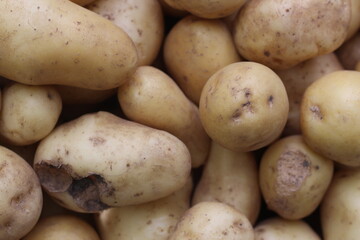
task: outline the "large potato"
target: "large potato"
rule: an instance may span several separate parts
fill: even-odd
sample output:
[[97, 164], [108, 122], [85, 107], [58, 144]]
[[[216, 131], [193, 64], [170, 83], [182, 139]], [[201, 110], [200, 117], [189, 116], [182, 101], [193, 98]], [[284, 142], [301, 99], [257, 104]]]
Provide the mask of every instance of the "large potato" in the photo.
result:
[[224, 147], [234, 151], [252, 151], [266, 146], [279, 137], [286, 123], [289, 109], [289, 104], [287, 94], [284, 86], [280, 78], [269, 68], [261, 64], [253, 62], [241, 62], [231, 64], [221, 69], [211, 76], [204, 87], [201, 96], [199, 108], [200, 112], [200, 117], [205, 130], [213, 140]]
[[80, 212], [96, 212], [113, 207], [144, 203], [167, 196], [184, 186], [188, 178], [191, 168], [191, 161], [189, 151], [181, 141], [167, 132], [158, 130], [125, 120], [107, 112], [98, 112], [84, 115], [72, 121], [63, 124], [54, 129], [51, 134], [41, 141], [36, 152], [34, 162], [34, 168], [44, 189], [61, 205], [69, 209]]
[[68, 0], [5, 0], [0, 2], [0, 50], [1, 54], [0, 63], [0, 74], [9, 79], [19, 82], [32, 85], [47, 84], [56, 84], [103, 90], [117, 87], [124, 83], [127, 78], [136, 68], [138, 59], [137, 53], [134, 43], [124, 31], [106, 19]]
[[321, 0], [289, 0], [285, 2], [282, 0], [250, 0], [242, 8], [237, 17], [234, 26], [234, 40], [240, 55], [249, 60], [261, 63], [273, 69], [283, 69], [292, 67], [301, 62], [320, 55], [332, 52], [340, 46], [345, 40], [350, 22], [351, 16], [351, 7], [350, 0], [331, 0], [327, 1]]

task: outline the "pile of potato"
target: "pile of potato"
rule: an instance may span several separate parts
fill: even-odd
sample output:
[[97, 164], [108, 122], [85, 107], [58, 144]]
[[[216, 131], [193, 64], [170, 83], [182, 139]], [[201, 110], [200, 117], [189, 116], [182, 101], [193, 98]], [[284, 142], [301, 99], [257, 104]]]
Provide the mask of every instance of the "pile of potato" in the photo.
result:
[[204, 0], [0, 0], [0, 79], [1, 97], [0, 120], [0, 240], [50, 240], [54, 239], [91, 240], [213, 240], [286, 240], [304, 239], [311, 240], [353, 240], [358, 238], [360, 219], [360, 61], [360, 0], [226, 0], [222, 1]]

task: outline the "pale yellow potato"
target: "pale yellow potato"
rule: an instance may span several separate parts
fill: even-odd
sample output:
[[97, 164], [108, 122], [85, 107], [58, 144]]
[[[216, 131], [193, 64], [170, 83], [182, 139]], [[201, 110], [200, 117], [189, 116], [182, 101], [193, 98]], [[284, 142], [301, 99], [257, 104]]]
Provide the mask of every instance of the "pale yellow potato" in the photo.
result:
[[93, 0], [69, 0], [81, 6], [84, 6], [93, 2], [95, 1]]
[[107, 209], [95, 215], [96, 225], [102, 240], [124, 240], [135, 239], [158, 240], [167, 240], [170, 235], [174, 230], [176, 224], [187, 209], [190, 208], [190, 198], [192, 187], [192, 181], [189, 177], [189, 180], [183, 188], [164, 198], [143, 204]]
[[55, 84], [102, 90], [116, 88], [125, 82], [127, 78], [137, 67], [138, 58], [135, 45], [129, 37], [122, 29], [95, 13], [67, 0], [20, 0], [16, 1], [10, 0], [0, 1], [0, 50], [1, 54], [0, 63], [0, 75], [15, 81], [31, 85], [44, 85]]
[[359, 123], [360, 119], [359, 105], [360, 101], [360, 71], [342, 70], [330, 73], [317, 80], [308, 87], [305, 92], [302, 100], [300, 118], [300, 124], [303, 136], [305, 141], [312, 149], [325, 157], [347, 166], [360, 166], [360, 140], [359, 136], [360, 132], [360, 127]]
[[211, 76], [204, 87], [202, 92], [199, 106], [200, 116], [202, 122], [205, 130], [213, 141], [230, 150], [246, 152], [256, 150], [268, 145], [279, 137], [286, 123], [289, 109], [289, 104], [287, 94], [284, 86], [280, 78], [269, 68], [261, 64], [253, 62], [237, 62], [229, 65], [221, 69]]
[[275, 71], [281, 79], [285, 86], [289, 100], [289, 110], [288, 119], [285, 127], [283, 132], [283, 136], [297, 134], [301, 134], [300, 123], [300, 108], [301, 100], [306, 89], [310, 84], [319, 78], [329, 73], [340, 70], [343, 70], [343, 68], [337, 57], [334, 53], [331, 53], [319, 56], [318, 56], [306, 61], [299, 64], [289, 69], [283, 70], [279, 70]]
[[241, 240], [254, 240], [254, 231], [251, 224], [244, 214], [238, 211], [232, 207], [224, 203], [216, 202], [200, 202], [189, 209], [184, 213], [181, 219], [177, 224], [173, 233], [168, 240], [194, 240], [192, 239], [201, 240], [234, 240], [232, 239]]
[[248, 153], [236, 152], [226, 149], [214, 142], [212, 142], [210, 153], [203, 170], [199, 181], [194, 190], [194, 194], [192, 200], [192, 204], [196, 204], [200, 202], [209, 201], [216, 201], [225, 203], [233, 207], [243, 213], [249, 220], [254, 225], [259, 215], [261, 204], [261, 198], [258, 180], [258, 170], [254, 154], [250, 152]]
[[39, 86], [28, 85], [19, 83], [14, 83], [6, 86], [2, 89], [2, 99], [0, 115], [0, 135], [2, 139], [8, 143], [21, 146], [28, 145], [35, 143], [47, 136], [54, 128], [58, 120], [62, 110], [62, 100], [59, 94], [54, 87], [45, 85]]
[[155, 200], [169, 195], [184, 186], [189, 176], [191, 168], [191, 161], [190, 154], [184, 143], [174, 136], [164, 131], [158, 130], [123, 119], [111, 113], [102, 111], [94, 113], [85, 114], [78, 118], [58, 126], [44, 139], [40, 143], [36, 152], [33, 165], [43, 187], [60, 205], [74, 211], [81, 212], [97, 212], [109, 208], [143, 203]]
[[273, 69], [284, 69], [292, 67], [304, 61], [320, 55], [332, 52], [340, 46], [345, 40], [350, 22], [351, 18], [351, 7], [350, 0], [331, 0], [327, 1], [319, 0], [289, 0], [284, 2], [283, 0], [251, 0], [242, 7], [235, 21], [233, 34], [236, 47], [242, 57], [249, 60], [261, 63]]
[[354, 168], [350, 169], [346, 169], [338, 170], [335, 174], [331, 184], [321, 204], [320, 211], [320, 220], [322, 233], [325, 240], [339, 240], [337, 239], [356, 240], [359, 238], [360, 230], [359, 226], [360, 222], [360, 204], [359, 200], [360, 196], [360, 173], [359, 168]]
[[19, 240], [33, 228], [37, 222], [41, 213], [43, 200], [41, 186], [35, 172], [27, 162], [14, 152], [0, 145], [0, 214], [0, 239], [9, 240]]
[[44, 218], [39, 221], [36, 225], [22, 240], [58, 240], [62, 239], [77, 240], [100, 240], [99, 236], [95, 229], [89, 223], [85, 221], [80, 218], [70, 214], [63, 214], [61, 215], [56, 215], [49, 217]]
[[159, 53], [164, 36], [164, 18], [161, 6], [157, 0], [97, 0], [86, 7], [90, 10], [99, 14], [124, 30], [129, 36], [135, 44], [139, 58], [138, 65], [151, 65]]
[[350, 24], [347, 35], [346, 40], [347, 40], [353, 37], [358, 31], [360, 27], [360, 1], [358, 0], [350, 0], [351, 2], [351, 19]]
[[190, 152], [192, 161], [192, 167], [199, 167], [205, 162], [210, 148], [210, 139], [203, 128], [200, 120], [198, 107], [188, 99], [172, 79], [164, 72], [154, 67], [148, 66], [140, 66], [128, 81], [118, 89], [118, 100], [123, 111], [128, 118], [136, 122], [158, 129], [164, 130], [174, 135], [184, 142]]
[[[289, 220], [283, 219], [279, 217], [274, 217], [263, 220], [256, 225], [254, 229], [255, 235], [255, 240], [321, 240], [318, 234], [312, 228], [308, 223], [302, 220]], [[342, 237], [338, 239], [343, 239]]]
[[167, 72], [178, 84], [183, 91], [194, 103], [198, 104], [203, 87], [210, 76], [223, 67], [229, 64], [240, 61], [240, 58], [234, 45], [230, 31], [222, 20], [208, 20], [190, 15], [183, 18], [173, 27], [165, 38], [163, 54]]
[[310, 147], [305, 144], [301, 135], [293, 135], [278, 140], [269, 146], [261, 158], [259, 172], [259, 182], [262, 195], [268, 208], [275, 212], [284, 219], [297, 220], [304, 218], [312, 214], [319, 205], [332, 179], [334, 165], [332, 160], [327, 159], [313, 151]]
[[357, 65], [360, 64], [360, 32], [358, 32], [350, 39], [343, 44], [337, 49], [336, 53], [339, 59], [339, 60], [346, 70], [355, 70]]

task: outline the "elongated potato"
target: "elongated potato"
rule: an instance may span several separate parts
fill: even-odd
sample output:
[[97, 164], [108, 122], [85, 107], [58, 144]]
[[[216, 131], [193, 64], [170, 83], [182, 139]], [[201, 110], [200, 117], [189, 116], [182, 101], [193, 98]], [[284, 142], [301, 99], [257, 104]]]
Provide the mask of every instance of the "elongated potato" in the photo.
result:
[[177, 137], [185, 143], [189, 150], [191, 155], [193, 167], [199, 167], [204, 163], [208, 154], [210, 146], [210, 139], [203, 128], [200, 120], [198, 107], [187, 98], [173, 80], [166, 74], [160, 70], [150, 66], [142, 66], [137, 69], [135, 73], [127, 83], [120, 87], [118, 91], [118, 99], [122, 109], [127, 117], [136, 122], [155, 128], [167, 131]]
[[191, 161], [189, 151], [181, 141], [167, 132], [158, 130], [125, 120], [107, 112], [99, 112], [86, 114], [74, 120], [61, 125], [54, 129], [51, 134], [41, 141], [36, 152], [34, 162], [34, 168], [44, 189], [61, 205], [69, 209], [80, 212], [98, 212], [107, 208], [144, 203], [167, 196], [184, 186], [191, 170]]
[[15, 81], [31, 85], [56, 84], [102, 90], [115, 88], [124, 83], [127, 78], [136, 68], [138, 59], [137, 53], [134, 43], [124, 31], [106, 19], [68, 0], [21, 0], [17, 1], [9, 0], [0, 1], [0, 50], [1, 54], [0, 63], [0, 75]]

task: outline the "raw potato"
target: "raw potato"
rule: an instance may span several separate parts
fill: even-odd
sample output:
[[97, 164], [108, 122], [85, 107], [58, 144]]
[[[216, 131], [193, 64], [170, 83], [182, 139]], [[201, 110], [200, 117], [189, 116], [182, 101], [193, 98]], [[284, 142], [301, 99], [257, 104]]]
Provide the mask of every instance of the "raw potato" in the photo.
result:
[[241, 151], [245, 152], [259, 149], [269, 144], [279, 137], [286, 123], [289, 109], [289, 104], [285, 88], [280, 78], [269, 68], [261, 64], [253, 62], [240, 62], [231, 64], [221, 69], [211, 76], [204, 87], [201, 96], [199, 108], [200, 112], [200, 117], [205, 130], [211, 138], [220, 145], [233, 151]]
[[308, 146], [305, 143], [301, 135], [295, 135], [280, 139], [268, 147], [262, 157], [260, 162], [259, 175], [260, 188], [267, 207], [285, 219], [298, 220], [308, 216], [318, 207], [332, 179], [334, 165], [332, 160], [327, 159], [316, 153]]
[[194, 195], [192, 200], [192, 204], [196, 204], [205, 201], [217, 201], [225, 203], [233, 207], [243, 213], [253, 225], [256, 221], [260, 210], [261, 199], [258, 178], [258, 171], [254, 153], [248, 153], [234, 152], [224, 148], [212, 141], [211, 149], [200, 179], [194, 191]]
[[16, 1], [10, 0], [0, 1], [0, 45], [1, 56], [0, 61], [0, 75], [15, 81], [31, 85], [44, 85], [55, 84], [102, 90], [116, 88], [125, 82], [127, 78], [137, 67], [138, 57], [134, 43], [124, 31], [103, 17], [67, 0], [20, 0]]
[[305, 141], [313, 150], [326, 157], [346, 166], [360, 166], [360, 140], [359, 136], [360, 132], [360, 127], [359, 123], [360, 119], [359, 105], [360, 99], [360, 72], [347, 70], [333, 72], [322, 77], [309, 86], [306, 90], [304, 94], [301, 106], [300, 122], [303, 135]]
[[161, 6], [157, 0], [97, 0], [86, 7], [89, 8], [88, 9], [101, 15], [123, 29], [129, 36], [135, 44], [139, 58], [138, 65], [151, 65], [159, 53], [164, 36], [164, 20]]
[[164, 44], [164, 61], [168, 72], [178, 84], [183, 91], [194, 103], [198, 105], [202, 89], [209, 77], [218, 70], [229, 64], [240, 61], [240, 57], [237, 53], [230, 31], [222, 20], [208, 20], [189, 15], [183, 18], [171, 29], [166, 38]]
[[351, 14], [351, 7], [350, 0], [305, 0], [301, 1], [295, 0], [289, 0], [285, 2], [282, 0], [252, 0], [247, 2], [241, 9], [235, 21], [234, 28], [234, 38], [235, 44], [241, 56], [249, 60], [261, 63], [273, 69], [284, 69], [292, 67], [304, 61], [320, 55], [332, 52], [340, 46], [345, 40], [350, 22]]
[[347, 41], [337, 49], [336, 53], [340, 61], [346, 70], [355, 70], [357, 65], [360, 63], [360, 32], [357, 32], [352, 38]]
[[192, 188], [192, 181], [189, 177], [189, 180], [183, 188], [164, 198], [140, 205], [128, 206], [108, 209], [101, 212], [95, 216], [97, 229], [98, 229], [102, 240], [124, 240], [135, 239], [158, 240], [167, 240], [169, 236], [174, 230], [176, 224], [180, 218], [189, 207], [190, 209], [190, 196]]
[[205, 162], [210, 148], [210, 139], [203, 128], [200, 120], [198, 107], [187, 98], [176, 84], [167, 74], [156, 68], [149, 66], [143, 66], [138, 68], [131, 78], [127, 83], [120, 87], [118, 91], [118, 99], [121, 107], [127, 117], [134, 121], [154, 128], [164, 130], [172, 134], [182, 140], [190, 151], [192, 162], [192, 167], [199, 167]]
[[43, 199], [41, 187], [38, 179], [34, 171], [28, 163], [18, 155], [12, 151], [0, 145], [0, 213], [0, 239], [7, 240], [16, 240], [20, 239], [29, 232], [34, 227], [38, 220], [42, 209], [42, 203]]
[[62, 100], [59, 94], [53, 86], [34, 86], [17, 83], [6, 85], [2, 90], [2, 104], [0, 114], [0, 134], [2, 139], [10, 144], [22, 146], [26, 145], [30, 145], [46, 137], [54, 128], [58, 120], [62, 110]]
[[169, 133], [122, 119], [108, 112], [98, 112], [86, 114], [72, 121], [63, 124], [54, 129], [51, 134], [41, 141], [36, 152], [34, 162], [34, 168], [44, 189], [61, 205], [71, 210], [79, 212], [97, 212], [109, 208], [143, 203], [155, 200], [169, 195], [184, 186], [188, 178], [191, 168], [191, 161], [189, 151], [181, 141]]
[[[277, 217], [271, 217], [273, 218], [266, 219], [257, 224], [258, 225], [254, 228], [255, 234], [255, 240], [321, 240], [318, 234], [313, 230], [309, 224], [302, 220], [288, 220]], [[338, 239], [343, 239], [342, 237]]]
[[61, 239], [78, 240], [100, 240], [98, 234], [92, 226], [88, 223], [80, 218], [77, 217], [70, 214], [64, 215], [57, 215], [41, 219], [28, 235], [27, 235], [21, 240], [57, 240]]
[[353, 37], [358, 31], [360, 27], [360, 1], [358, 0], [351, 0], [351, 19], [350, 24], [347, 35], [346, 40], [347, 40]]
[[168, 240], [210, 240], [208, 239], [217, 240], [254, 240], [254, 231], [252, 226], [246, 216], [228, 205], [224, 203], [216, 202], [202, 202], [193, 206], [186, 211], [178, 223], [173, 233]]

